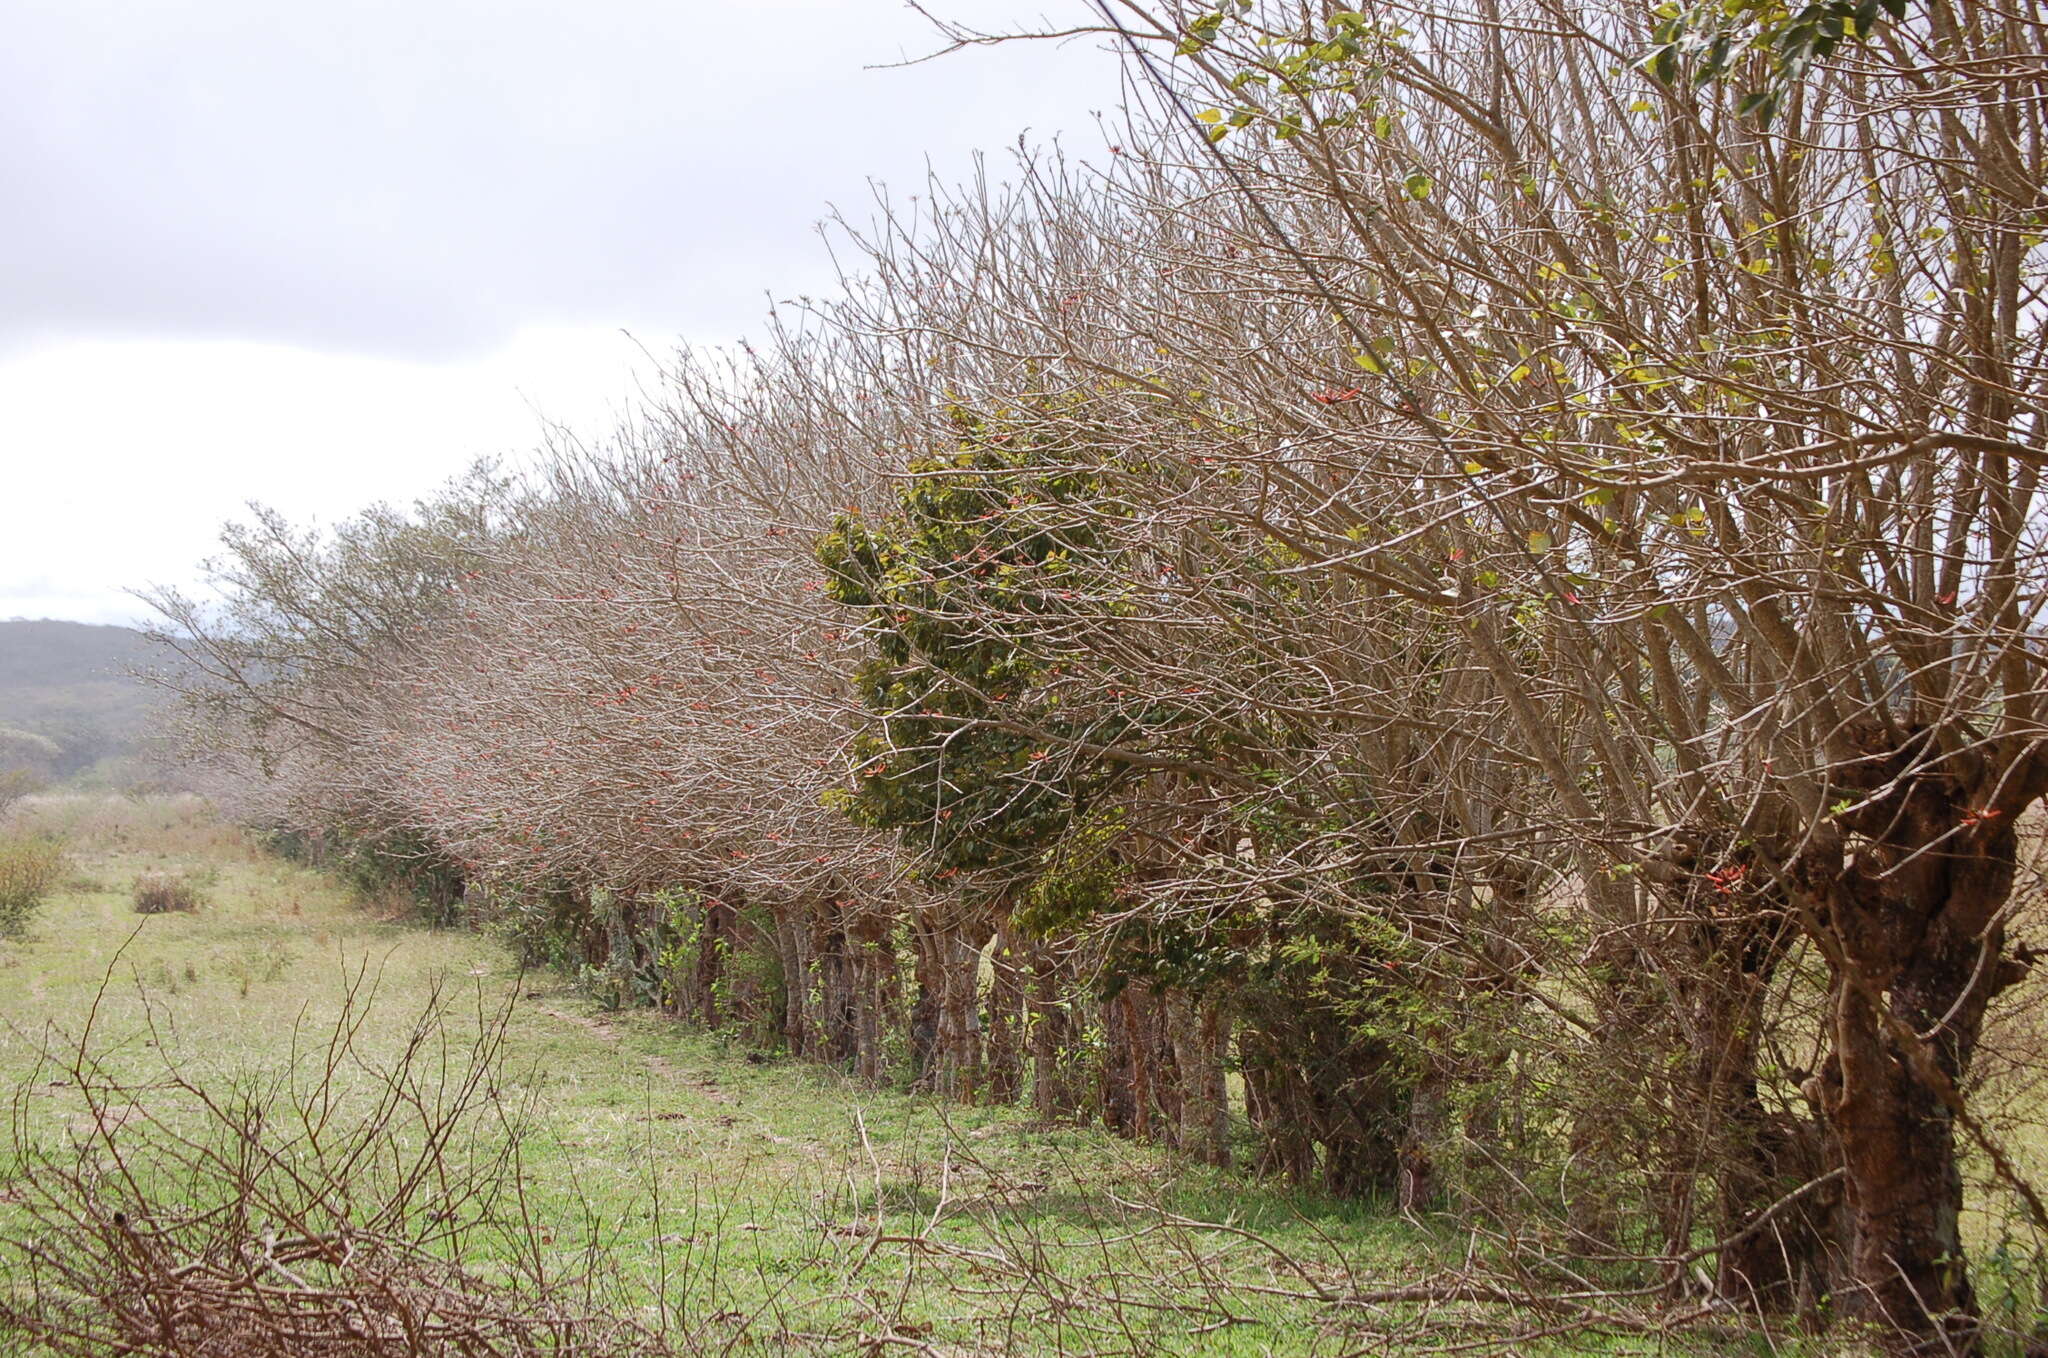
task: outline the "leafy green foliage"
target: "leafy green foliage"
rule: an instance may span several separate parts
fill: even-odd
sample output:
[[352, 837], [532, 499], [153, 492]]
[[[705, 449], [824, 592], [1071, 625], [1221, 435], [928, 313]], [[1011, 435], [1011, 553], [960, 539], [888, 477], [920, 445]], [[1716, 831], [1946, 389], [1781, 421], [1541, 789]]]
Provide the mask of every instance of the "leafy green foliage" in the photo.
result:
[[588, 892], [575, 892], [557, 883], [506, 893], [487, 893], [485, 906], [475, 918], [514, 950], [522, 964], [575, 975], [588, 961], [591, 944], [600, 926]]
[[317, 831], [281, 827], [272, 830], [263, 838], [267, 848], [287, 859], [333, 871], [363, 898], [397, 895], [412, 899], [429, 922], [439, 925], [453, 924], [460, 913], [466, 887], [465, 872], [426, 835], [415, 829], [399, 828], [378, 831], [333, 826]]
[[1117, 807], [1102, 807], [1085, 816], [1045, 854], [1016, 914], [1017, 925], [1026, 931], [1048, 937], [1084, 925], [1093, 917], [1109, 913], [1130, 882], [1130, 869], [1116, 851], [1130, 831], [1124, 810]]
[[1175, 47], [1179, 55], [1194, 55], [1213, 44], [1226, 16], [1222, 9], [1203, 13], [1190, 22], [1183, 38]]
[[948, 872], [990, 870], [1024, 871], [1064, 831], [1108, 774], [1053, 754], [1075, 734], [1045, 682], [1057, 672], [1053, 653], [1114, 609], [1114, 570], [1089, 505], [1102, 489], [1101, 471], [1049, 437], [956, 409], [957, 449], [913, 462], [895, 512], [879, 523], [845, 514], [816, 546], [831, 599], [866, 613], [863, 629], [875, 652], [852, 676], [863, 703], [880, 721], [858, 739], [856, 786], [842, 805], [858, 824], [898, 830]]
[[[1253, 41], [1270, 51], [1259, 66], [1247, 66], [1229, 79], [1231, 89], [1245, 91], [1255, 87], [1275, 89], [1301, 103], [1295, 108], [1276, 112], [1249, 101], [1231, 110], [1209, 109], [1196, 115], [1209, 126], [1210, 141], [1221, 141], [1232, 131], [1263, 120], [1280, 141], [1299, 136], [1309, 124], [1311, 98], [1322, 95], [1338, 96], [1314, 112], [1314, 124], [1326, 128], [1341, 128], [1367, 120], [1383, 138], [1391, 127], [1390, 117], [1371, 90], [1393, 50], [1400, 48], [1407, 31], [1354, 10], [1337, 10], [1326, 15], [1320, 25], [1289, 32], [1259, 34]], [[1219, 38], [1226, 15], [1220, 10], [1194, 20], [1178, 50], [1190, 55], [1212, 46]]]
[[[1317, 1173], [1326, 1189], [1340, 1194], [1363, 1192], [1390, 1179], [1397, 1148], [1406, 1134], [1410, 1101], [1423, 1074], [1427, 1036], [1439, 1022], [1427, 992], [1415, 983], [1416, 947], [1387, 919], [1326, 909], [1280, 910], [1265, 922], [1261, 944], [1250, 953], [1239, 988], [1240, 1058], [1246, 1078], [1285, 1122], [1274, 1134], [1321, 1147]], [[1308, 1162], [1291, 1164], [1290, 1172], [1305, 1178]]]
[[1759, 54], [1767, 60], [1764, 83], [1744, 95], [1738, 111], [1768, 121], [1814, 61], [1826, 59], [1846, 41], [1867, 42], [1886, 21], [1904, 21], [1910, 0], [1819, 0], [1793, 9], [1778, 0], [1708, 0], [1689, 9], [1669, 9], [1653, 36], [1655, 48], [1644, 66], [1658, 81], [1671, 86], [1686, 78], [1698, 86], [1728, 78], [1747, 54]]
[[1399, 924], [1400, 903], [1367, 880], [1337, 894], [1329, 880], [1280, 880], [1264, 897], [1231, 896], [1205, 909], [1196, 903], [1166, 911], [1141, 909], [1145, 883], [1120, 852], [1130, 841], [1123, 812], [1099, 809], [1061, 841], [1027, 895], [1017, 922], [1037, 932], [1090, 932], [1102, 943], [1104, 999], [1132, 986], [1182, 991], [1211, 1001], [1224, 996], [1237, 1021], [1239, 1066], [1261, 1109], [1275, 1164], [1302, 1183], [1314, 1180], [1337, 1195], [1367, 1193], [1388, 1183], [1433, 1038], [1449, 1020], [1425, 980], [1422, 952]]

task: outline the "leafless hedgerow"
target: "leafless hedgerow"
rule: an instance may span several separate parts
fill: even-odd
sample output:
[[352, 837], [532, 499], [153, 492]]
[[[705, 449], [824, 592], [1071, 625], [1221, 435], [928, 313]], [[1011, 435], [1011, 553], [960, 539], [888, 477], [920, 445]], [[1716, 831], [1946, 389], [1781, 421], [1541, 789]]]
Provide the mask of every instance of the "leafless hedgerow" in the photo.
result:
[[[1931, 0], [1799, 67], [1769, 119], [1743, 100], [1772, 54], [1741, 47], [1730, 78], [1664, 79], [1643, 67], [1667, 16], [1645, 3], [1210, 7], [1109, 1], [1086, 21], [1127, 45], [1133, 112], [1097, 165], [1026, 153], [1010, 186], [941, 186], [845, 231], [847, 282], [724, 361], [692, 355], [610, 445], [557, 448], [529, 486], [461, 490], [412, 517], [372, 513], [323, 544], [267, 519], [231, 542], [229, 628], [164, 601], [200, 671], [199, 710], [242, 723], [229, 747], [276, 773], [261, 796], [296, 831], [368, 836], [512, 907], [534, 943], [711, 1026], [965, 1100], [1017, 1100], [1322, 1186], [1447, 1216], [1495, 1250], [1518, 1295], [1657, 1299], [1676, 1314], [1858, 1315], [1906, 1350], [1971, 1352], [1990, 1337], [1989, 1300], [2027, 1330], [2048, 1215], [2027, 1171], [2042, 1112], [2020, 1096], [2039, 1014], [2027, 905], [2040, 880], [2025, 823], [2048, 790], [2043, 719], [2044, 99], [2040, 8]], [[1965, 1228], [1983, 1210], [2014, 1223], [2002, 1256]], [[1252, 1137], [1232, 1143], [1230, 1067]]]
[[[1482, 907], [1403, 912], [1458, 984], [1490, 975], [1512, 1035], [1537, 1038], [1556, 1139], [1543, 1154], [1624, 1193], [1561, 1220], [1591, 1256], [1664, 1258], [1675, 1293], [1694, 1286], [1689, 1244], [1716, 1218], [1718, 1293], [1773, 1308], [1822, 1292], [1933, 1349], [1977, 1342], [1959, 1223], [1967, 1156], [2044, 1229], [2038, 1197], [1964, 1092], [1984, 1014], [2024, 976], [2032, 953], [2006, 936], [2025, 871], [2015, 821], [2042, 793], [2039, 642], [2041, 16], [2033, 9], [1930, 5], [1815, 68], [1772, 122], [1743, 114], [1738, 82], [1661, 82], [1640, 67], [1659, 17], [1641, 6], [1391, 6], [1336, 12], [1279, 4], [1242, 9], [1109, 4], [1170, 125], [1199, 136], [1127, 147], [1093, 199], [1059, 182], [1003, 226], [1036, 267], [995, 274], [1015, 292], [989, 307], [975, 230], [903, 232], [884, 241], [898, 278], [936, 277], [904, 319], [1051, 385], [1103, 384], [1158, 413], [1124, 465], [1130, 552], [1165, 540], [1206, 547], [1156, 593], [1178, 645], [1148, 648], [1092, 692], [1209, 693], [1327, 732], [1290, 789], [1325, 777], [1336, 732], [1361, 732], [1376, 773], [1366, 797], [1305, 799], [1368, 811], [1350, 848]], [[1193, 624], [1209, 615], [1221, 634], [1257, 638], [1307, 693], [1230, 687]], [[1299, 615], [1250, 592], [1263, 575], [1315, 607]], [[1467, 1123], [1467, 1145], [1499, 1141], [1491, 1112]]]

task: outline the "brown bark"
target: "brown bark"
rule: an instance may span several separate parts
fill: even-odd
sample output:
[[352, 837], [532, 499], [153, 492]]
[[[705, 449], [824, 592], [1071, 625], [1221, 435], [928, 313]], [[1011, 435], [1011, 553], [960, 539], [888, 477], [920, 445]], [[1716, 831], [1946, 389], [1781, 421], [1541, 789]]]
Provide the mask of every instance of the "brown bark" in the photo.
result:
[[880, 1081], [884, 1072], [883, 1035], [888, 1030], [895, 982], [894, 956], [890, 947], [891, 919], [886, 913], [875, 911], [856, 911], [847, 925], [855, 1009], [855, 1073], [872, 1084]]
[[950, 902], [924, 912], [916, 922], [918, 1008], [912, 1021], [925, 1029], [917, 1086], [963, 1102], [973, 1102], [981, 1085], [982, 1046], [978, 1007], [980, 955], [994, 932], [994, 916], [986, 907]]
[[1005, 911], [996, 928], [991, 958], [992, 977], [986, 1004], [987, 1022], [986, 1066], [988, 1099], [995, 1103], [1015, 1103], [1022, 1094], [1023, 1079], [1026, 976], [1023, 947]]
[[[1693, 1056], [1673, 1100], [1679, 1121], [1670, 1172], [1673, 1199], [1684, 1206], [1669, 1217], [1666, 1248], [1676, 1257], [1690, 1246], [1692, 1213], [1703, 1209], [1726, 1245], [1717, 1256], [1716, 1292], [1747, 1310], [1781, 1314], [1836, 1292], [1846, 1271], [1841, 1191], [1830, 1183], [1780, 1207], [1781, 1199], [1831, 1172], [1840, 1154], [1822, 1126], [1791, 1111], [1766, 1107], [1758, 1071], [1759, 1041], [1771, 988], [1795, 938], [1783, 892], [1746, 853], [1728, 853], [1725, 843], [1717, 852], [1696, 851], [1680, 863], [1678, 913], [1685, 921], [1673, 941], [1673, 978], [1683, 1041]], [[1712, 1204], [1697, 1210], [1693, 1199], [1703, 1183], [1702, 1165], [1711, 1173]], [[1683, 1289], [1690, 1280], [1676, 1270], [1672, 1285]]]
[[783, 1009], [782, 1038], [785, 1049], [791, 1056], [802, 1057], [812, 1053], [813, 1018], [810, 992], [812, 977], [808, 921], [802, 908], [792, 902], [775, 906], [773, 913], [775, 940], [783, 975]]
[[717, 898], [704, 903], [690, 1009], [700, 1015], [706, 1030], [716, 1030], [732, 1016], [722, 1012], [719, 1001], [720, 986], [733, 940], [736, 919], [734, 908]]
[[1135, 984], [1126, 986], [1104, 1009], [1105, 1050], [1102, 1068], [1102, 1106], [1105, 1123], [1118, 1133], [1135, 1140], [1149, 1140], [1162, 1135], [1172, 1138], [1180, 1126], [1180, 1089], [1173, 1049], [1165, 1034], [1161, 1000]]
[[[1900, 1351], [1973, 1352], [1977, 1345], [1977, 1308], [1959, 1229], [1963, 1200], [1955, 1109], [1991, 999], [2025, 970], [2006, 955], [2002, 913], [2011, 893], [2018, 845], [2010, 820], [2017, 807], [1996, 805], [1930, 763], [1917, 733], [1892, 745], [1887, 732], [1856, 732], [1866, 752], [1844, 779], [1877, 794], [1840, 819], [1863, 839], [1851, 852], [1839, 841], [1818, 846], [1835, 851], [1832, 860], [1809, 874], [1819, 940], [1829, 953], [1832, 1051], [1816, 1082], [1815, 1097], [1842, 1151], [1853, 1285], [1844, 1298], [1844, 1311], [1886, 1327]], [[1999, 790], [2017, 799], [2024, 779], [2009, 774]]]
[[1445, 1134], [1449, 1076], [1443, 1061], [1430, 1061], [1411, 1096], [1407, 1126], [1398, 1154], [1397, 1200], [1401, 1211], [1408, 1213], [1422, 1212], [1431, 1204], [1437, 1189], [1433, 1148], [1440, 1144]]
[[820, 1059], [849, 1069], [856, 1065], [859, 1053], [859, 979], [856, 946], [849, 936], [848, 919], [851, 908], [847, 901], [837, 899], [819, 903], [811, 909], [811, 949], [814, 978], [812, 986]]
[[1227, 1039], [1222, 1007], [1216, 1000], [1201, 1001], [1181, 990], [1172, 990], [1163, 997], [1166, 1033], [1171, 1043], [1180, 1084], [1179, 1117], [1173, 1138], [1178, 1147], [1211, 1165], [1229, 1164], [1228, 1109], [1223, 1047]]
[[1245, 1069], [1248, 1120], [1259, 1135], [1259, 1152], [1256, 1168], [1260, 1174], [1281, 1176], [1298, 1185], [1312, 1181], [1316, 1165], [1315, 1144], [1309, 1132], [1311, 1112], [1306, 1106], [1300, 1082], [1289, 1079], [1282, 1070], [1259, 1061], [1247, 1061]]
[[1408, 1129], [1410, 1091], [1403, 1066], [1384, 1038], [1359, 1031], [1352, 1017], [1329, 1003], [1305, 1004], [1281, 993], [1245, 997], [1238, 1046], [1248, 1087], [1248, 1108], [1264, 1140], [1259, 1164], [1263, 1171], [1283, 1173], [1299, 1185], [1317, 1181], [1333, 1195], [1356, 1196], [1397, 1190], [1401, 1143]]
[[1076, 1116], [1085, 1101], [1074, 1068], [1077, 1062], [1075, 1025], [1064, 990], [1065, 976], [1058, 955], [1042, 940], [1030, 944], [1031, 996], [1031, 1048], [1034, 1107], [1040, 1117], [1051, 1121]]

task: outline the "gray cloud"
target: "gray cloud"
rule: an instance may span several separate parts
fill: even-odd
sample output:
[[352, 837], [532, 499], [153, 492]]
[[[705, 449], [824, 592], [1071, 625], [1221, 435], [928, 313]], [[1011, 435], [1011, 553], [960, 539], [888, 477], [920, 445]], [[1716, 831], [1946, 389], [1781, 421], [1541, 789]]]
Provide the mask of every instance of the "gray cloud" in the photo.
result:
[[[435, 357], [476, 350], [526, 324], [625, 324], [650, 333], [732, 333], [757, 316], [763, 290], [797, 291], [825, 278], [811, 226], [829, 202], [860, 204], [866, 178], [921, 180], [926, 154], [958, 173], [971, 147], [1001, 147], [1028, 124], [1041, 132], [1087, 127], [1086, 108], [1114, 102], [1110, 62], [1085, 47], [1020, 46], [886, 72], [862, 68], [930, 45], [923, 22], [892, 0], [794, 0], [741, 4], [688, 0], [352, 0], [316, 7], [266, 0], [31, 0], [14, 8], [0, 56], [0, 177], [18, 189], [0, 223], [0, 346], [42, 337], [118, 334], [250, 338], [329, 349]], [[993, 1], [948, 8], [992, 23], [1013, 7]]]
[[[718, 343], [754, 326], [765, 299], [828, 287], [828, 259], [812, 228], [833, 202], [864, 218], [872, 177], [914, 192], [930, 159], [944, 176], [966, 174], [971, 150], [1004, 148], [1026, 127], [1096, 145], [1087, 109], [1115, 103], [1114, 62], [1088, 47], [1036, 45], [965, 54], [905, 70], [862, 69], [929, 49], [930, 31], [897, 0], [346, 0], [318, 7], [265, 0], [14, 0], [0, 51], [0, 179], [10, 190], [0, 229], [0, 370], [0, 612], [114, 621], [139, 613], [125, 586], [192, 579], [220, 524], [253, 498], [327, 521], [377, 499], [416, 495], [478, 456], [533, 446], [537, 412], [600, 432], [632, 390], [640, 352], [617, 333], [625, 327], [660, 351], [675, 337]], [[995, 28], [1030, 16], [1031, 0], [941, 0], [948, 14]]]

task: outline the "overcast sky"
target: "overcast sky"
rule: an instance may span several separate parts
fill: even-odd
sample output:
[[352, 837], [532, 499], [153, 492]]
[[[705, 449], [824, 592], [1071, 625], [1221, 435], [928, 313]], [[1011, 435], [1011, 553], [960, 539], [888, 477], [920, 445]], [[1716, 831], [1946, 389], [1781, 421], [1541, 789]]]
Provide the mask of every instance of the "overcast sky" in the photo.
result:
[[[864, 217], [873, 179], [913, 193], [930, 166], [949, 179], [969, 172], [972, 152], [1058, 136], [1083, 159], [1101, 152], [1094, 116], [1119, 102], [1115, 61], [1087, 42], [977, 49], [906, 69], [870, 69], [932, 48], [927, 24], [897, 0], [353, 0], [313, 6], [261, 0], [12, 0], [0, 60], [0, 384], [0, 615], [126, 622], [139, 615], [126, 587], [189, 581], [221, 524], [251, 499], [331, 521], [375, 499], [409, 499], [483, 455], [531, 448], [542, 417], [599, 433], [628, 399], [647, 348], [729, 341], [754, 326], [768, 300], [827, 288], [830, 268], [815, 225], [834, 205]], [[936, 0], [935, 11], [993, 28], [1023, 25], [1058, 2]]]

